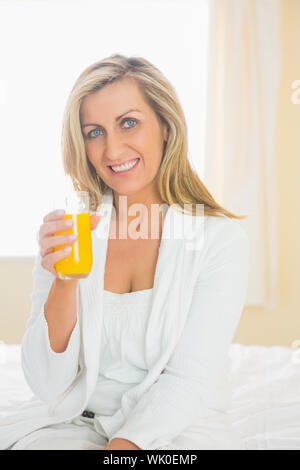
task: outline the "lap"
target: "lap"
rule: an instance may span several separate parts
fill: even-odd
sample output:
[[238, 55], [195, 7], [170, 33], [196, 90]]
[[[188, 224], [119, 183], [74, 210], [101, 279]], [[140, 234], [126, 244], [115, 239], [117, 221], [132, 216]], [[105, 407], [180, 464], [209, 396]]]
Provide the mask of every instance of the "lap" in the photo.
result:
[[[44, 427], [27, 435], [10, 447], [11, 450], [101, 450], [107, 445], [108, 439], [99, 421], [96, 429], [93, 420], [79, 416], [68, 422], [60, 423]], [[201, 423], [196, 426], [190, 426], [184, 430], [181, 434], [168, 441], [165, 445], [153, 450], [244, 450], [245, 446], [240, 436], [236, 434], [232, 427], [226, 424], [221, 415], [216, 414], [213, 418], [211, 415], [208, 419], [202, 418]]]
[[106, 446], [108, 441], [105, 435], [96, 431], [93, 425], [82, 421], [80, 417], [68, 422], [60, 423], [44, 427], [27, 435], [15, 443], [9, 450], [100, 450]]

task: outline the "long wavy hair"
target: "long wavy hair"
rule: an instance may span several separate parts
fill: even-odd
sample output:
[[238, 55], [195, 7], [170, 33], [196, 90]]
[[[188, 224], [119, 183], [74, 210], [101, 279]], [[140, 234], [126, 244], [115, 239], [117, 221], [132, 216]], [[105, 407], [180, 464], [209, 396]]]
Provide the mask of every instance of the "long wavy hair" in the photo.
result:
[[196, 210], [196, 204], [202, 204], [201, 215], [220, 217], [225, 216], [241, 220], [247, 216], [235, 215], [219, 205], [202, 182], [190, 163], [188, 157], [188, 148], [187, 127], [184, 113], [173, 86], [157, 68], [145, 58], [139, 57], [129, 57], [119, 54], [114, 54], [89, 66], [79, 75], [68, 97], [63, 116], [61, 139], [62, 160], [65, 174], [70, 176], [74, 190], [88, 191], [90, 199], [90, 210], [96, 211], [101, 203], [103, 194], [108, 187], [99, 176], [87, 156], [81, 127], [80, 112], [82, 103], [85, 97], [101, 89], [110, 83], [127, 78], [133, 79], [138, 86], [145, 100], [152, 107], [160, 124], [168, 124], [168, 140], [164, 145], [161, 163], [156, 178], [158, 190], [163, 202], [186, 210], [192, 208], [190, 215], [200, 215]]

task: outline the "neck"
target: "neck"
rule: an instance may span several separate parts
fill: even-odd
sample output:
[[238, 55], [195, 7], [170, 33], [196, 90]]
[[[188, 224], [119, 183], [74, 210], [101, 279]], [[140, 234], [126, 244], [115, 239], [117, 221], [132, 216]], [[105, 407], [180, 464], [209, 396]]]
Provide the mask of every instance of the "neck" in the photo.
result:
[[[116, 216], [116, 224], [119, 228], [122, 224], [122, 234], [127, 233], [132, 222], [131, 228], [141, 233], [142, 232], [144, 237], [146, 232], [148, 238], [151, 237], [151, 231], [152, 233], [152, 237], [157, 238], [161, 236], [163, 218], [160, 210], [159, 212], [159, 207], [164, 204], [157, 189], [152, 187], [151, 189], [146, 188], [141, 191], [140, 192], [128, 195], [123, 195], [114, 191], [114, 204]], [[129, 214], [131, 209], [133, 214], [129, 215]], [[133, 207], [136, 203], [137, 207]]]

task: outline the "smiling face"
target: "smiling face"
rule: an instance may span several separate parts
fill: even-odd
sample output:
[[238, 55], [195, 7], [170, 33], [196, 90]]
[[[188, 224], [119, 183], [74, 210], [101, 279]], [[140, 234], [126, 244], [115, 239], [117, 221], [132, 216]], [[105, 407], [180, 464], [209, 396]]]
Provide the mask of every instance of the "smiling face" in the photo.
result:
[[[168, 137], [167, 127], [161, 125], [155, 113], [145, 100], [136, 82], [128, 78], [107, 85], [98, 91], [85, 97], [81, 105], [80, 116], [83, 137], [88, 158], [103, 181], [118, 194], [128, 196], [141, 194], [145, 195], [145, 191], [154, 191], [155, 185], [155, 178], [158, 172], [162, 156], [164, 139], [166, 141]], [[139, 159], [136, 165], [124, 172], [114, 172], [110, 167], [127, 162], [132, 163]]]

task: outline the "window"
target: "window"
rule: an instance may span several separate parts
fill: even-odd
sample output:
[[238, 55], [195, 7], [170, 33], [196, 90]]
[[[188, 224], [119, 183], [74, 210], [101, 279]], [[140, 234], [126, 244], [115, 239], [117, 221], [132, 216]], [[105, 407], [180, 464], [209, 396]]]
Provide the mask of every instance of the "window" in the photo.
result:
[[57, 0], [45, 1], [24, 1], [8, 0], [0, 3], [0, 23], [1, 59], [0, 92], [1, 160], [0, 158], [2, 228], [1, 233], [0, 256], [36, 256], [38, 248], [36, 236], [44, 215], [53, 209], [52, 200], [60, 189], [64, 178], [60, 150], [60, 139], [62, 116], [67, 97], [76, 79], [83, 69], [92, 63], [114, 53], [144, 56], [160, 69], [174, 86], [184, 110], [189, 131], [189, 157], [195, 170], [201, 175], [203, 166], [204, 116], [205, 105], [208, 20], [208, 9], [207, 0], [178, 0], [76, 1]]

